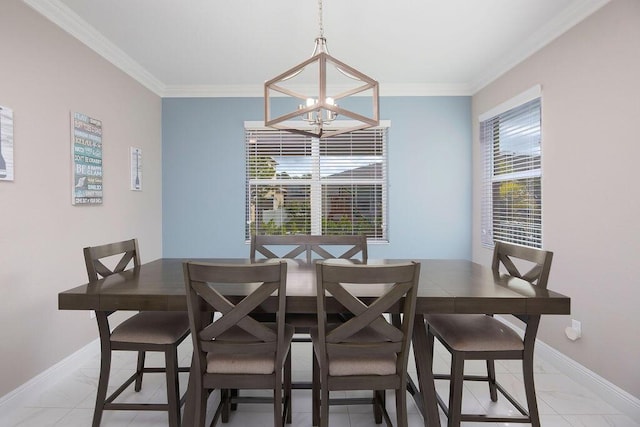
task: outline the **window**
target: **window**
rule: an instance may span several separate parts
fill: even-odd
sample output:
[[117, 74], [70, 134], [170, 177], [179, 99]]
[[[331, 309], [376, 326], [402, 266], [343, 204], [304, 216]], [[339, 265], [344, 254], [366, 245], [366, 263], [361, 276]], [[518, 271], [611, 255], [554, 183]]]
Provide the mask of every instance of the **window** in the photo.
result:
[[245, 125], [246, 163], [246, 223], [245, 238], [249, 238], [251, 234], [301, 234], [324, 235], [364, 234], [371, 240], [387, 241], [387, 127], [379, 127], [348, 133], [325, 139], [317, 139], [284, 131]]
[[494, 241], [502, 241], [537, 248], [542, 248], [542, 202], [541, 179], [541, 111], [540, 90], [538, 86], [511, 101], [508, 107], [499, 108], [481, 116], [480, 133], [484, 162], [484, 175], [482, 205], [482, 244], [487, 247], [492, 247]]

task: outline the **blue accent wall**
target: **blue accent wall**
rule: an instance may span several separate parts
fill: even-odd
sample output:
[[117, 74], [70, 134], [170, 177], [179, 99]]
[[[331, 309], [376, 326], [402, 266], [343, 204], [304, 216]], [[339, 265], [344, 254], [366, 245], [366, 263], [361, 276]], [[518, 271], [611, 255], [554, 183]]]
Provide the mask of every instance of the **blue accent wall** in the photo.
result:
[[[389, 244], [370, 244], [369, 253], [370, 258], [471, 258], [472, 172], [471, 97], [383, 97], [380, 101], [381, 119], [392, 121], [389, 136]], [[263, 98], [164, 98], [163, 103], [162, 122], [163, 138], [163, 257], [247, 257], [249, 250], [244, 238], [245, 180], [244, 121], [263, 120]]]

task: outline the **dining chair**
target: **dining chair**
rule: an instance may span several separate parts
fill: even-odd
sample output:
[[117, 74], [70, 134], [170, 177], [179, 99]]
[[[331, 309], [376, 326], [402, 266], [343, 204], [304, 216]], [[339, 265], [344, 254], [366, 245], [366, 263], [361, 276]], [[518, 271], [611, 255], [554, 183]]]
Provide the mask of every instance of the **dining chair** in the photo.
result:
[[[273, 403], [274, 417], [274, 426], [282, 426], [284, 421], [291, 424], [291, 356], [290, 347], [294, 331], [294, 327], [285, 323], [286, 301], [286, 282], [287, 264], [283, 261], [272, 261], [259, 264], [232, 265], [189, 262], [183, 264], [189, 318], [194, 350], [194, 379], [196, 424], [204, 427], [207, 400], [210, 390], [221, 389], [220, 402], [213, 417], [212, 426], [222, 416], [222, 422], [228, 421], [231, 405], [235, 402]], [[259, 322], [250, 316], [251, 312], [267, 302], [275, 293], [276, 297], [274, 308], [277, 314], [274, 324]], [[239, 389], [269, 389], [273, 391], [273, 398], [240, 397], [230, 392]], [[220, 289], [241, 286], [245, 288], [247, 295], [238, 301], [225, 297]], [[211, 323], [211, 312], [216, 313]]]
[[[262, 258], [267, 259], [297, 259], [311, 266], [314, 256], [319, 259], [349, 259], [366, 264], [368, 258], [366, 235], [251, 235], [250, 258], [253, 262]], [[296, 335], [292, 342], [311, 342], [309, 335], [309, 329], [317, 324], [317, 316], [313, 314], [289, 313], [286, 318], [287, 323], [294, 325]], [[313, 386], [307, 382], [295, 382], [292, 386], [296, 389], [309, 389]], [[330, 314], [332, 323], [344, 321], [344, 315]], [[270, 315], [261, 313], [253, 316], [260, 320], [266, 321]]]
[[[433, 355], [434, 337], [438, 339], [451, 354], [451, 362], [450, 375], [434, 375], [434, 379], [445, 379], [450, 380], [448, 406], [441, 396], [437, 395], [438, 403], [448, 418], [448, 426], [459, 426], [461, 422], [505, 422], [530, 423], [535, 427], [540, 425], [534, 382], [533, 362], [535, 341], [540, 321], [540, 315], [526, 315], [514, 312], [514, 316], [523, 322], [525, 326], [523, 339], [515, 330], [491, 315], [461, 314], [433, 314], [425, 315], [429, 348]], [[504, 280], [505, 286], [517, 286], [525, 281], [541, 289], [546, 289], [553, 256], [553, 252], [502, 242], [495, 242], [492, 263], [494, 277]], [[463, 384], [465, 380], [470, 381], [488, 381], [491, 401], [496, 402], [498, 398], [497, 390], [517, 409], [520, 415], [462, 414]], [[495, 360], [514, 360], [522, 360], [524, 385], [528, 410], [524, 407], [496, 381]], [[464, 364], [466, 360], [486, 360], [487, 375], [464, 375]]]
[[[341, 260], [328, 260], [316, 263], [318, 326], [311, 329], [314, 354], [312, 404], [312, 424], [324, 427], [329, 425], [329, 404], [352, 404], [348, 399], [330, 399], [330, 391], [363, 390], [374, 390], [374, 396], [370, 403], [379, 409], [388, 425], [392, 425], [385, 407], [384, 392], [388, 389], [395, 390], [397, 426], [407, 427], [407, 365], [413, 327], [420, 270], [420, 264], [415, 262], [380, 265], [357, 265], [345, 263]], [[332, 324], [327, 321], [326, 295], [331, 296], [349, 312], [353, 315], [342, 323]], [[384, 314], [394, 307], [399, 307], [401, 323], [389, 322]], [[370, 297], [381, 292], [382, 296]]]
[[[181, 397], [179, 391], [178, 372], [189, 372], [189, 367], [178, 367], [177, 347], [189, 334], [188, 318], [186, 312], [162, 312], [146, 311], [137, 313], [122, 322], [112, 330], [108, 319], [115, 311], [95, 311], [99, 331], [101, 351], [101, 361], [96, 400], [92, 425], [96, 427], [100, 426], [103, 410], [131, 410], [168, 411], [169, 427], [180, 427], [180, 408], [184, 402], [185, 396]], [[103, 245], [84, 248], [85, 263], [89, 281], [93, 282], [113, 274], [124, 274], [131, 263], [135, 269], [140, 265], [140, 259], [137, 238]], [[140, 392], [144, 373], [166, 373], [167, 403], [119, 403], [114, 400], [135, 381], [134, 391]], [[107, 398], [112, 355], [112, 351], [133, 351], [138, 353], [136, 371]], [[150, 351], [155, 352], [164, 352], [165, 368], [145, 367], [145, 354]], [[113, 268], [106, 266], [116, 264]]]

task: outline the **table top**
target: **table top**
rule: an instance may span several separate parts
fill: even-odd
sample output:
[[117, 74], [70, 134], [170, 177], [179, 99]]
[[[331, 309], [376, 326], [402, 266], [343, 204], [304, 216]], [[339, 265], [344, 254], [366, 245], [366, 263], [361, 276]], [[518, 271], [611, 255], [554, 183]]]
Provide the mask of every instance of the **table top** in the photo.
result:
[[[467, 260], [449, 260], [413, 259], [421, 264], [421, 270], [416, 312], [421, 313], [570, 314], [570, 298], [554, 291], [541, 289], [523, 280], [505, 275], [495, 276], [490, 268]], [[58, 294], [59, 310], [154, 310], [163, 311], [186, 310], [186, 299], [182, 263], [188, 259], [164, 258], [143, 264], [139, 267], [64, 291]], [[299, 260], [286, 260], [288, 264], [287, 277], [287, 312], [300, 313], [316, 313], [315, 269]], [[231, 299], [240, 299], [252, 289], [252, 284], [223, 288], [222, 292]], [[380, 294], [382, 285], [364, 286], [358, 290], [358, 295], [374, 298]], [[191, 261], [242, 264], [251, 263], [249, 259], [213, 259], [190, 259]], [[390, 259], [368, 260], [369, 265], [387, 264], [411, 260]], [[327, 310], [339, 312], [341, 308], [328, 302]]]

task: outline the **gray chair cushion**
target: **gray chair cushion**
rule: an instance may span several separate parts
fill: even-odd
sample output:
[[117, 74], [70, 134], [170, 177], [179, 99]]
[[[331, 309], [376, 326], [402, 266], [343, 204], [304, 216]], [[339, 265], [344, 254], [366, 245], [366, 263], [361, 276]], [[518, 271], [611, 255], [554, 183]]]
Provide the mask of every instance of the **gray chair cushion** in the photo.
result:
[[491, 316], [470, 314], [434, 314], [425, 316], [426, 321], [433, 330], [456, 351], [507, 351], [511, 350], [520, 351], [524, 349], [524, 344], [520, 336], [511, 328]]
[[[328, 356], [329, 375], [334, 376], [373, 375], [392, 375], [396, 374], [396, 353], [377, 355], [356, 358], [348, 356], [338, 356], [332, 355]], [[366, 328], [357, 334], [349, 338], [347, 342], [354, 343], [361, 342], [363, 343], [375, 341], [380, 335]], [[318, 343], [319, 337], [317, 328], [311, 328], [310, 331], [311, 338], [315, 349], [319, 348]]]
[[328, 358], [329, 364], [329, 375], [335, 376], [370, 375], [392, 375], [396, 374], [396, 353], [387, 355], [364, 357], [357, 358], [346, 356], [333, 356]]
[[111, 335], [111, 341], [118, 342], [131, 342], [151, 344], [171, 344], [177, 342], [183, 335], [189, 331], [189, 322], [186, 312], [157, 312], [149, 311], [139, 313], [126, 320], [114, 329]]
[[[270, 374], [274, 372], [275, 368], [275, 356], [272, 354], [216, 354], [208, 353], [206, 373], [231, 374]], [[217, 340], [224, 341], [244, 342], [248, 343], [256, 340], [255, 337], [238, 327], [234, 327], [220, 336]], [[290, 346], [294, 333], [294, 327], [285, 323], [284, 342], [286, 347]], [[266, 325], [275, 329], [276, 324]]]

